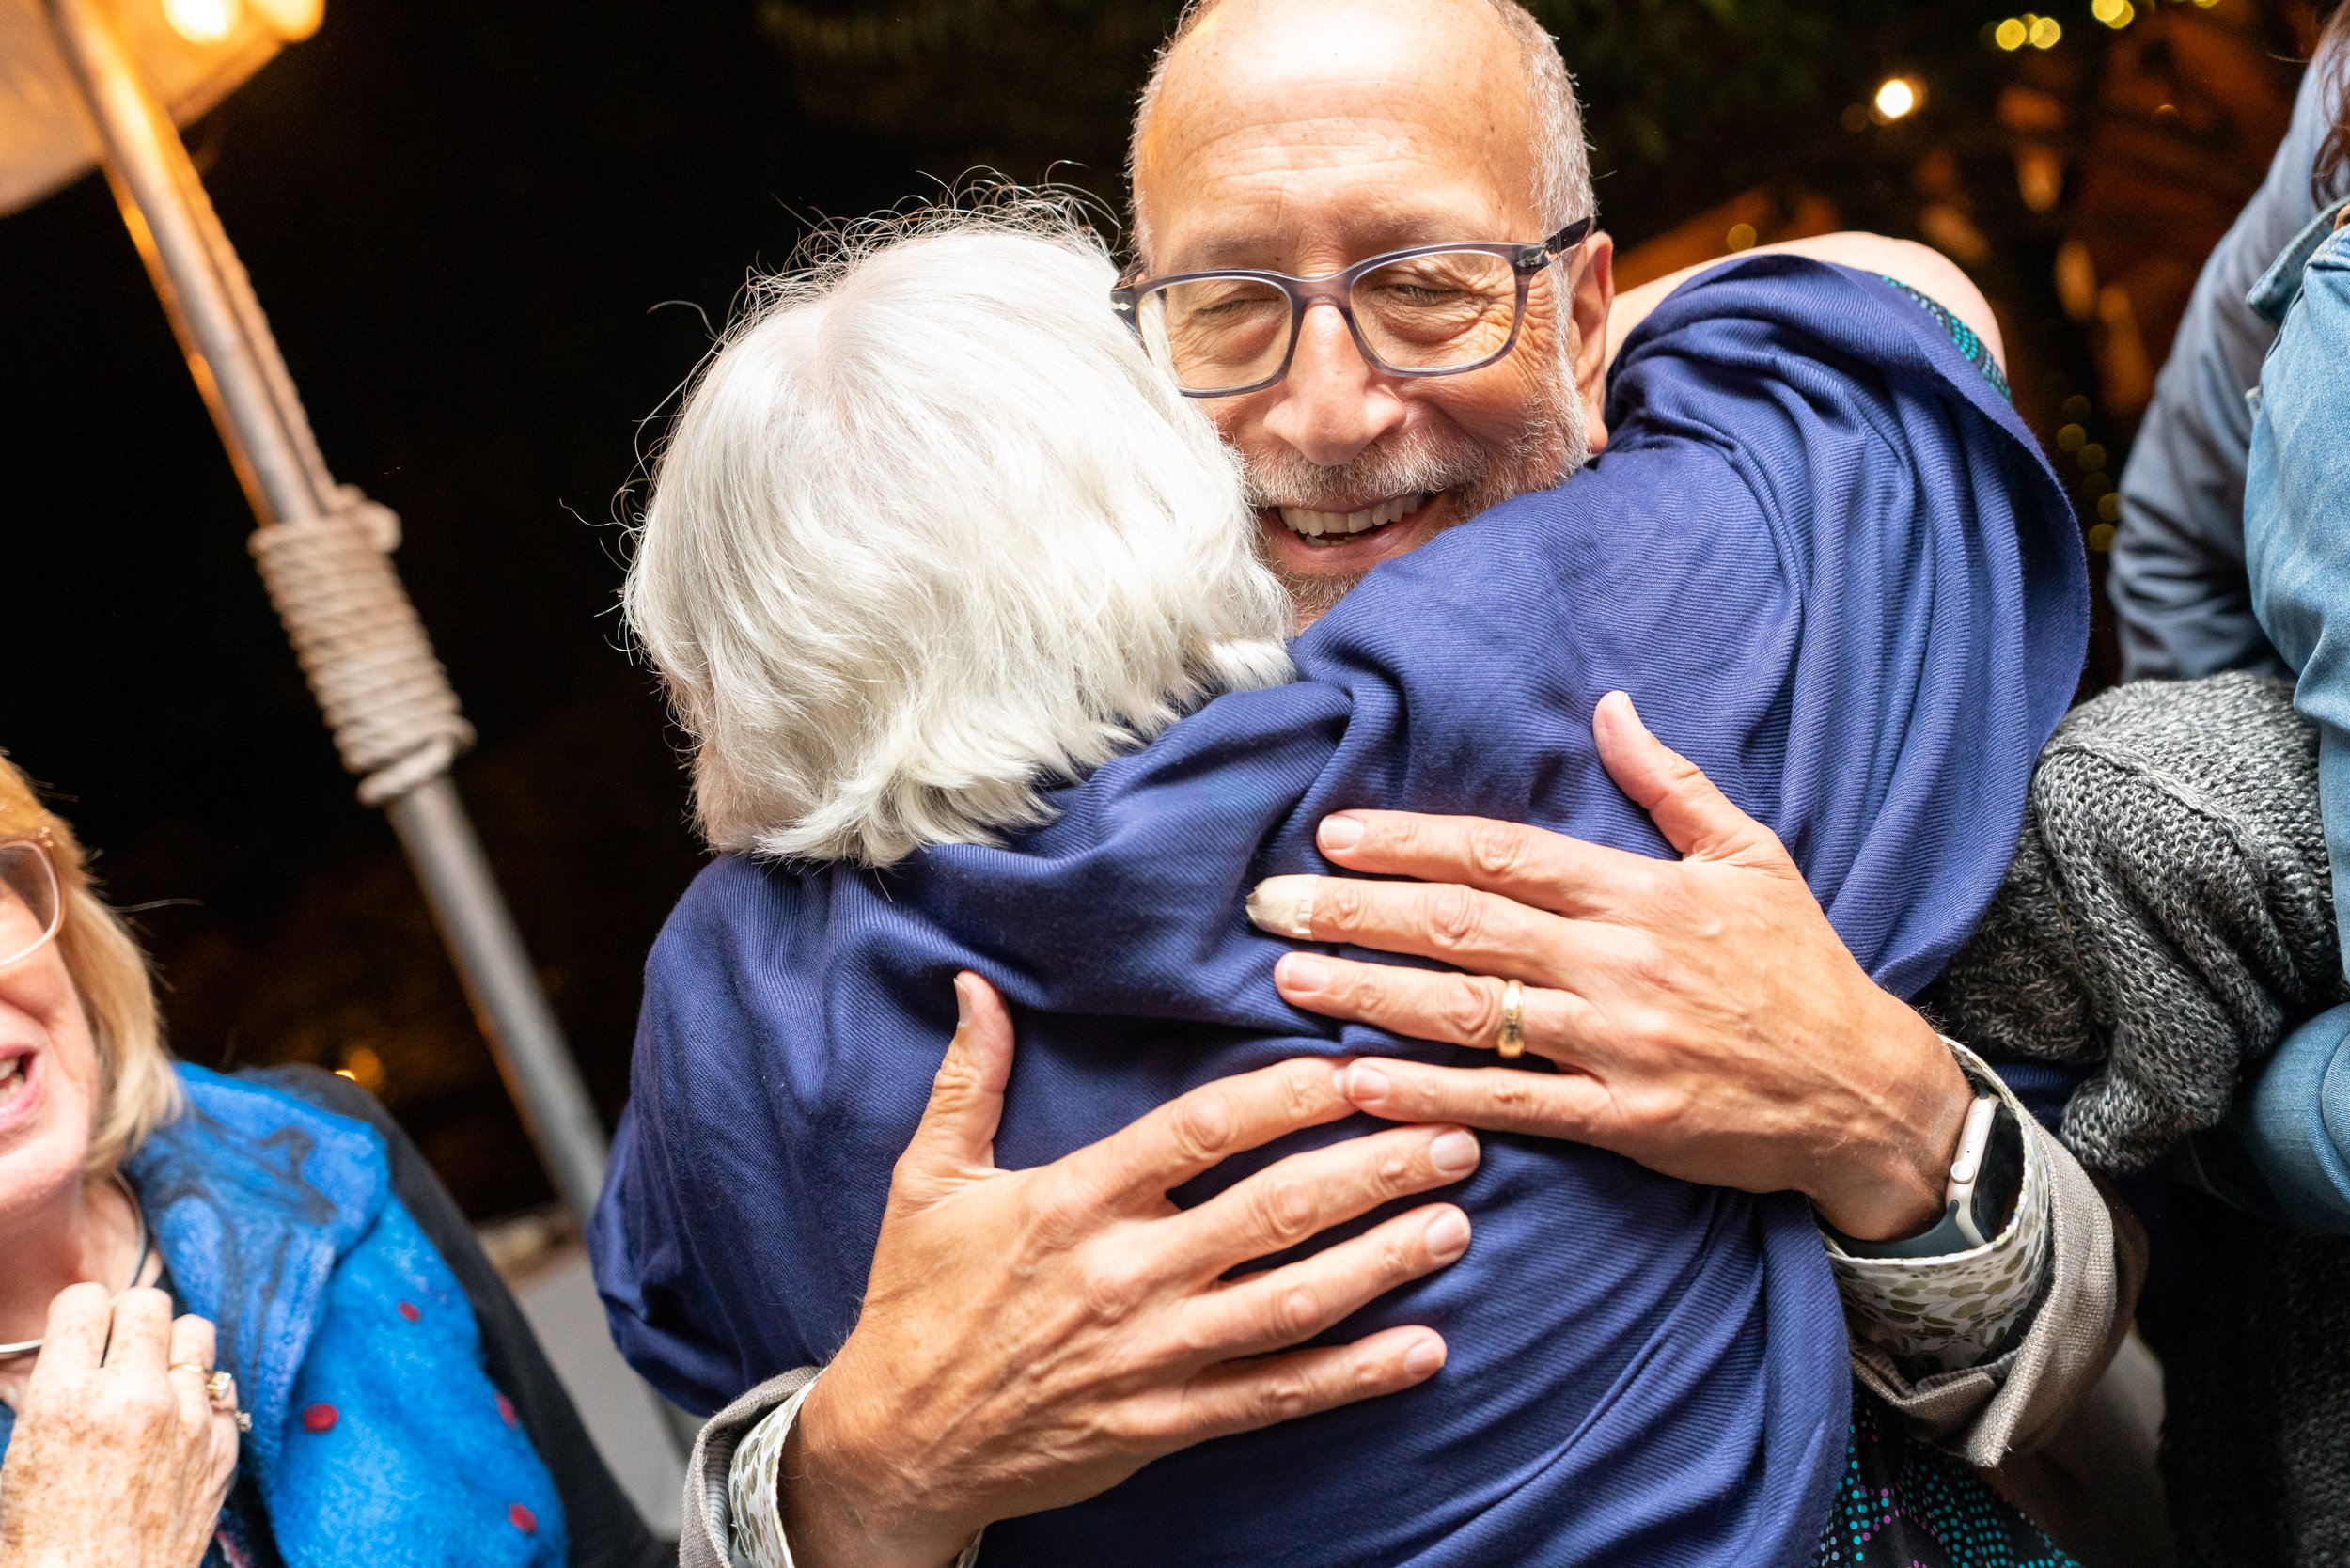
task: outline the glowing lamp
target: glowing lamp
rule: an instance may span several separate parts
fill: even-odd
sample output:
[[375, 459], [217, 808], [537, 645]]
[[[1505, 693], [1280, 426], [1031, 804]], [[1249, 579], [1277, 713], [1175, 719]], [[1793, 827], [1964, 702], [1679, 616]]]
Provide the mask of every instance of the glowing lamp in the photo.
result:
[[[404, 640], [403, 679], [428, 716], [395, 754], [376, 760], [344, 745], [345, 764], [366, 777], [361, 798], [384, 809], [406, 851], [473, 1007], [558, 1193], [585, 1219], [603, 1183], [606, 1145], [602, 1128], [446, 768], [470, 732], [387, 557], [398, 525], [388, 513], [333, 478], [256, 296], [178, 134], [294, 40], [317, 31], [324, 0], [0, 0], [0, 217], [29, 205], [102, 165], [261, 528], [255, 541], [268, 561], [334, 547], [347, 570], [335, 583], [364, 583], [372, 625], [391, 626]], [[317, 638], [324, 615], [308, 600], [276, 600], [340, 744], [352, 725], [342, 684], [325, 683], [309, 655], [348, 657]], [[344, 1066], [363, 1085], [382, 1062], [362, 1048]]]
[[1922, 93], [1916, 84], [1904, 76], [1887, 79], [1878, 88], [1872, 99], [1872, 105], [1877, 116], [1888, 122], [1904, 118], [1915, 110], [1922, 101]]
[[322, 20], [323, 0], [247, 0], [250, 6], [283, 40], [290, 42], [306, 39], [317, 31]]
[[164, 14], [174, 32], [189, 42], [199, 45], [216, 44], [227, 39], [242, 18], [243, 8], [238, 0], [164, 0]]

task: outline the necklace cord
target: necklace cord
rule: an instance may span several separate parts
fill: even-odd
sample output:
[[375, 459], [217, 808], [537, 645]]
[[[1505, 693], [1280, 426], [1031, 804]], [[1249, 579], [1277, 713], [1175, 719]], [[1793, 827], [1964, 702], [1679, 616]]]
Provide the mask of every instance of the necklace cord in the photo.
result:
[[[135, 1288], [144, 1273], [152, 1249], [152, 1239], [140, 1203], [135, 1193], [118, 1171], [112, 1179], [124, 1195], [137, 1222], [139, 1242], [138, 1253], [129, 1280], [124, 1289]], [[46, 1341], [44, 1337], [0, 1345], [0, 1360], [13, 1359], [37, 1353]]]

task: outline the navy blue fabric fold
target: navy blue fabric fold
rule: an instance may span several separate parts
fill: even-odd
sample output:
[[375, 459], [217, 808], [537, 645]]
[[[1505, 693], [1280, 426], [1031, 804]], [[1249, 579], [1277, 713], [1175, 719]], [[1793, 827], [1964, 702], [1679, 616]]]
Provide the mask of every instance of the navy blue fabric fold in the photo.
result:
[[[2021, 423], [1923, 308], [1865, 274], [1760, 257], [1684, 286], [1632, 336], [1612, 376], [1606, 455], [1555, 490], [1515, 500], [1380, 569], [1297, 644], [1298, 683], [1221, 698], [1057, 797], [1058, 820], [1002, 847], [925, 851], [887, 874], [721, 859], [687, 893], [651, 955], [630, 1105], [591, 1239], [615, 1332], [628, 1356], [675, 1399], [707, 1409], [774, 1372], [829, 1356], [853, 1326], [892, 1166], [912, 1133], [952, 1019], [951, 973], [976, 967], [1013, 1001], [1021, 1038], [997, 1157], [1007, 1167], [1043, 1162], [1105, 1135], [1192, 1085], [1297, 1055], [1378, 1051], [1489, 1065], [1491, 1057], [1396, 1041], [1288, 1008], [1269, 980], [1280, 944], [1246, 924], [1242, 899], [1262, 874], [1326, 869], [1310, 845], [1324, 812], [1369, 806], [1504, 816], [1652, 855], [1668, 849], [1599, 767], [1589, 729], [1598, 698], [1626, 688], [1652, 727], [1782, 836], [1859, 962], [1902, 994], [1932, 980], [1986, 906], [2011, 857], [2032, 760], [2073, 694], [2087, 636], [2086, 571], [2068, 502]], [[1435, 1325], [1452, 1347], [1445, 1372], [1418, 1390], [1173, 1455], [1092, 1502], [993, 1527], [986, 1558], [1010, 1564], [1766, 1564], [1808, 1561], [1843, 1459], [1850, 1392], [1842, 1316], [1806, 1204], [1674, 1182], [1590, 1148], [1496, 1137], [1459, 1197], [1477, 1231], [1464, 1262], [1357, 1314], [1334, 1339], [1401, 1322]], [[1178, 1195], [1188, 1202], [1289, 1150], [1363, 1130], [1357, 1122], [1283, 1144]]]

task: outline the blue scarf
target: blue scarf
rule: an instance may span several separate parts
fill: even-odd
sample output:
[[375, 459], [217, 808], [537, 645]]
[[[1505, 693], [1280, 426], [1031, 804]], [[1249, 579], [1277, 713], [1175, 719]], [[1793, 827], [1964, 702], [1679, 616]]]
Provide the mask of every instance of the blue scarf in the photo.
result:
[[[1265, 873], [1324, 870], [1310, 836], [1325, 812], [1363, 805], [1509, 817], [1652, 855], [1667, 847], [1598, 765], [1589, 727], [1599, 696], [1628, 688], [1652, 728], [1782, 837], [1858, 961], [1902, 994], [1933, 979], [1987, 904], [2011, 857], [2032, 760], [2072, 696], [2087, 638], [2086, 569], [2069, 504], [2022, 423], [1928, 311], [1887, 283], [1846, 270], [1774, 257], [1726, 268], [1677, 291], [1632, 336], [1613, 373], [1606, 455], [1557, 489], [1509, 503], [1380, 569], [1296, 645], [1297, 683], [1222, 698], [1055, 798], [1058, 820], [1005, 847], [926, 851], [888, 873], [721, 859], [688, 892], [650, 957], [631, 1103], [592, 1239], [621, 1348], [675, 1399], [710, 1407], [769, 1373], [830, 1356], [853, 1325], [892, 1165], [915, 1125], [951, 1022], [950, 974], [976, 967], [1014, 1002], [1021, 1042], [996, 1157], [1010, 1168], [1058, 1157], [1198, 1083], [1304, 1053], [1394, 1052], [1488, 1067], [1491, 1056], [1410, 1043], [1291, 1010], [1270, 984], [1280, 944], [1248, 928], [1241, 902]], [[1414, 1391], [1177, 1453], [1092, 1501], [991, 1528], [987, 1559], [1016, 1563], [1793, 1564], [1810, 1559], [1844, 1455], [1849, 1395], [1843, 1320], [1807, 1204], [1672, 1182], [1595, 1149], [1496, 1136], [1460, 1197], [1477, 1230], [1464, 1262], [1371, 1306], [1332, 1337], [1428, 1323], [1451, 1345], [1444, 1372]], [[1234, 1162], [1178, 1197], [1192, 1201], [1262, 1160]], [[1361, 1130], [1359, 1122], [1285, 1143], [1263, 1158]]]
[[[189, 1112], [150, 1135], [125, 1165], [182, 1306], [216, 1325], [219, 1364], [234, 1372], [254, 1429], [243, 1440], [240, 1467], [257, 1479], [269, 1527], [288, 1568], [558, 1568], [566, 1560], [566, 1530], [554, 1482], [485, 1373], [477, 1324], [458, 1280], [391, 1190], [386, 1152], [375, 1130], [272, 1088], [182, 1065]], [[11, 1423], [0, 1410], [0, 1449]]]

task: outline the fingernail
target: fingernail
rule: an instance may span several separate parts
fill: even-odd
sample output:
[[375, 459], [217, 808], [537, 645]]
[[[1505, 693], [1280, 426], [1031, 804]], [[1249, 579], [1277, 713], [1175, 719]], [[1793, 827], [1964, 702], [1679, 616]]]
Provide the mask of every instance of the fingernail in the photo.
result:
[[1433, 1336], [1417, 1343], [1406, 1353], [1403, 1364], [1407, 1372], [1416, 1377], [1431, 1376], [1443, 1366], [1446, 1359], [1446, 1347], [1443, 1341]]
[[968, 1027], [970, 1011], [966, 978], [964, 974], [958, 974], [953, 983], [953, 988], [957, 1009], [957, 1027], [959, 1030]]
[[1470, 1228], [1465, 1216], [1456, 1210], [1447, 1209], [1429, 1223], [1423, 1239], [1430, 1255], [1439, 1262], [1448, 1262], [1459, 1257], [1466, 1250], [1470, 1238]]
[[1478, 1166], [1480, 1152], [1477, 1139], [1466, 1132], [1455, 1129], [1442, 1134], [1428, 1147], [1431, 1163], [1439, 1173], [1449, 1176], [1465, 1175]]
[[1340, 1088], [1341, 1093], [1352, 1103], [1360, 1106], [1373, 1107], [1385, 1102], [1391, 1090], [1390, 1080], [1382, 1071], [1356, 1063], [1345, 1070]]
[[1359, 844], [1364, 835], [1364, 827], [1360, 818], [1352, 813], [1338, 813], [1323, 819], [1318, 829], [1318, 845], [1325, 852], [1341, 853], [1354, 849]]
[[1330, 979], [1330, 966], [1320, 958], [1306, 954], [1288, 954], [1276, 964], [1276, 981], [1286, 991], [1301, 995], [1313, 995], [1325, 988]]
[[1310, 938], [1315, 878], [1308, 875], [1280, 875], [1262, 880], [1251, 892], [1245, 906], [1249, 919], [1261, 930], [1296, 938]]
[[1624, 712], [1642, 731], [1646, 733], [1646, 727], [1628, 693], [1621, 691], [1613, 694], [1621, 698]]

